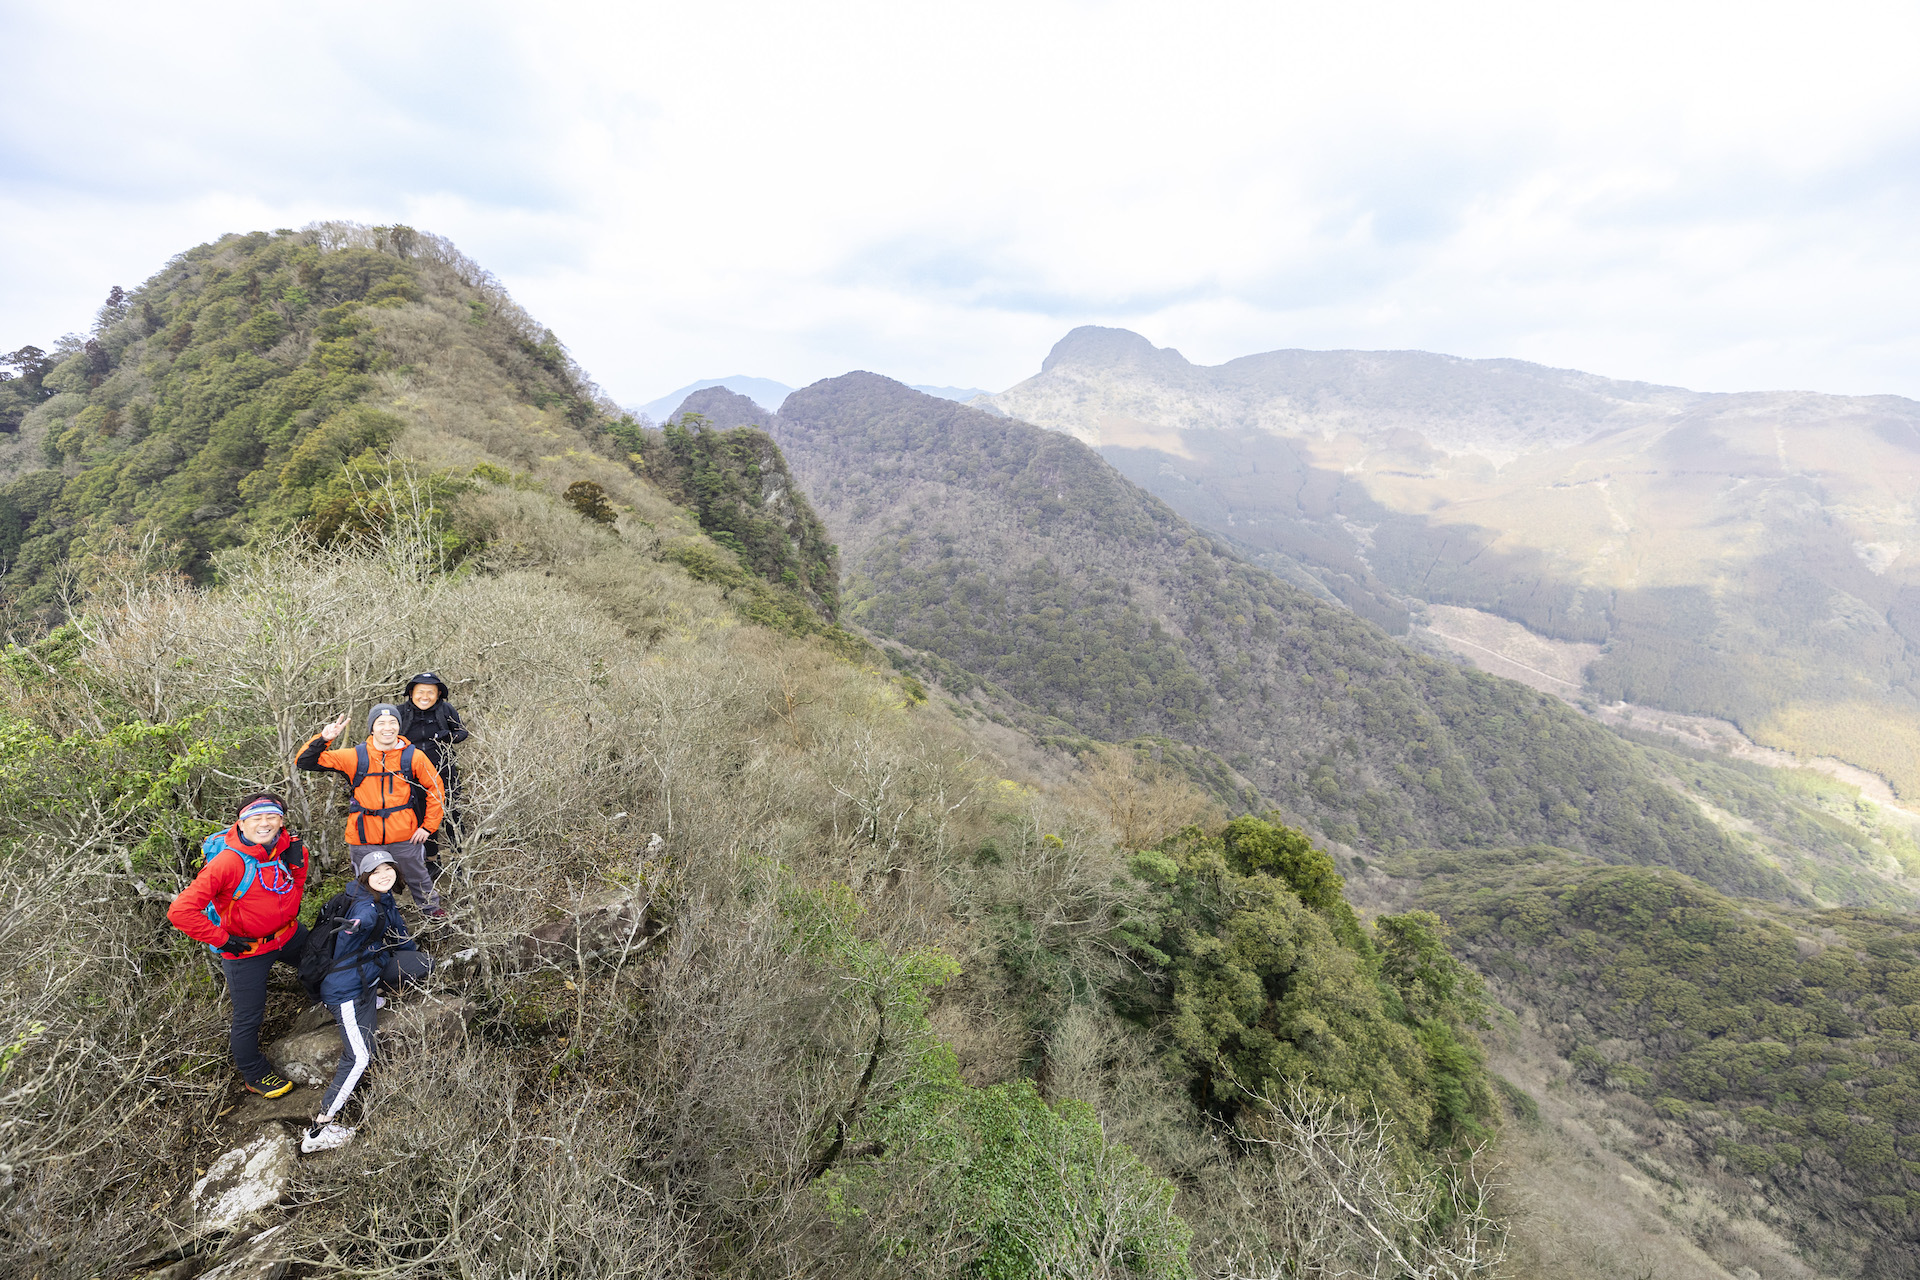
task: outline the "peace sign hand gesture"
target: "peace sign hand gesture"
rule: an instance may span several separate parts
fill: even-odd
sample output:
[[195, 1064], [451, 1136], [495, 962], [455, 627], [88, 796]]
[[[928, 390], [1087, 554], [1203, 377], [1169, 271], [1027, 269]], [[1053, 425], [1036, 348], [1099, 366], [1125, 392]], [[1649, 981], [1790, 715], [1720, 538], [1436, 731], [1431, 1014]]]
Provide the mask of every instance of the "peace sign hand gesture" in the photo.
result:
[[339, 736], [347, 724], [349, 718], [347, 714], [343, 713], [322, 728], [321, 733], [325, 740], [331, 741]]

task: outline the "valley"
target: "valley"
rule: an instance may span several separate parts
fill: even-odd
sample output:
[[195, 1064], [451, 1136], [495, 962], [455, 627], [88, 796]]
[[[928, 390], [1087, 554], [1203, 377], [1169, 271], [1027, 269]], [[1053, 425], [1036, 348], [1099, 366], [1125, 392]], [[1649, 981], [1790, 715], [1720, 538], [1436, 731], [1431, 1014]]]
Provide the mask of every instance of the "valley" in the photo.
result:
[[1920, 468], [1920, 405], [1897, 397], [1839, 397], [1800, 392], [1704, 394], [1501, 360], [1464, 360], [1418, 352], [1274, 352], [1201, 368], [1126, 331], [1081, 328], [1059, 342], [1037, 376], [987, 400], [998, 411], [1076, 436], [1179, 512], [1291, 581], [1307, 580], [1393, 632], [1405, 632], [1410, 610], [1441, 604], [1492, 612], [1548, 639], [1603, 646], [1585, 681], [1594, 698], [1731, 721], [1755, 742], [1803, 757], [1832, 756], [1885, 778], [1903, 796], [1920, 788], [1920, 563], [1900, 550], [1915, 545]]
[[1603, 646], [1547, 639], [1494, 614], [1458, 606], [1432, 605], [1425, 610], [1425, 621], [1412, 624], [1409, 639], [1425, 647], [1437, 647], [1478, 668], [1567, 700], [1607, 726], [1669, 738], [1687, 748], [1723, 755], [1732, 760], [1786, 770], [1807, 770], [1834, 779], [1895, 822], [1920, 825], [1920, 811], [1901, 803], [1886, 779], [1830, 756], [1802, 757], [1755, 743], [1731, 722], [1628, 703], [1601, 704], [1586, 694], [1585, 672], [1603, 654]]
[[[1275, 353], [1204, 370], [1119, 331], [1074, 331], [1036, 379], [979, 405], [856, 371], [783, 394], [777, 412], [722, 385], [694, 389], [656, 425], [614, 406], [548, 331], [449, 243], [409, 228], [330, 223], [197, 245], [103, 310], [91, 337], [56, 345], [37, 383], [0, 383], [19, 428], [0, 437], [0, 869], [17, 963], [0, 981], [0, 1032], [21, 1118], [6, 1128], [0, 1258], [24, 1275], [198, 1277], [279, 1226], [309, 1274], [1213, 1276], [1422, 1272], [1457, 1277], [1896, 1277], [1920, 1267], [1920, 859], [1902, 760], [1911, 557], [1907, 402], [1727, 397], [1421, 353]], [[226, 1064], [220, 970], [162, 914], [241, 793], [283, 789], [328, 892], [344, 883], [341, 796], [291, 773], [291, 753], [322, 714], [362, 709], [422, 666], [448, 673], [473, 731], [450, 920], [419, 925], [456, 1028], [396, 1041], [372, 1077], [355, 1145], [304, 1159], [251, 1227], [210, 1229], [191, 1188], [236, 1139], [233, 1114], [271, 1137], [304, 1112], [256, 1116]], [[110, 1086], [117, 1121], [59, 1082], [78, 1062]], [[629, 946], [585, 949], [580, 919], [631, 919]], [[269, 1033], [302, 1025], [299, 990], [272, 992]]]

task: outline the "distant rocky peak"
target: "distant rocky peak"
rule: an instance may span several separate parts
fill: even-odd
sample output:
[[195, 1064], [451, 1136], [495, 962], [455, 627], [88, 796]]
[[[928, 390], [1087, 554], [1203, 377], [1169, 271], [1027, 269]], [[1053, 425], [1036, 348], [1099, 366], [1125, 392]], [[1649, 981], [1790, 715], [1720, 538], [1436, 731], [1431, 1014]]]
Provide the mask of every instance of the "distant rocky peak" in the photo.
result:
[[1073, 329], [1054, 345], [1042, 366], [1042, 373], [1050, 372], [1060, 365], [1100, 368], [1130, 365], [1184, 369], [1192, 366], [1176, 349], [1155, 347], [1146, 337], [1125, 329], [1088, 325]]

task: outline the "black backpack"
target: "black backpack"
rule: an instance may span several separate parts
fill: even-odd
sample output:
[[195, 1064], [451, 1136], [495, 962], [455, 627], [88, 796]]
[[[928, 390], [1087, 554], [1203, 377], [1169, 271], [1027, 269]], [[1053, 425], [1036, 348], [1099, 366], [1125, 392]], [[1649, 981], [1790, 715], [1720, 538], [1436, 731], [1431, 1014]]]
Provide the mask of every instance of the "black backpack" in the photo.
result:
[[342, 890], [326, 901], [308, 932], [306, 943], [298, 967], [298, 976], [313, 1000], [319, 1000], [322, 981], [338, 966], [333, 955], [337, 934], [351, 909], [352, 901], [348, 891]]

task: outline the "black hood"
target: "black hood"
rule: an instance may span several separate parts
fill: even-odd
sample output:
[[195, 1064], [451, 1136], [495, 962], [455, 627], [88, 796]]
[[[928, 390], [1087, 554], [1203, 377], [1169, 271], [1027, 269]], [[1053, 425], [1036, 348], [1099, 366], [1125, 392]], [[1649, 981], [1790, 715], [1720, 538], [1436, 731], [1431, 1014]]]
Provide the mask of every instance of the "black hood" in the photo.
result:
[[419, 685], [433, 685], [439, 689], [439, 698], [435, 705], [439, 705], [447, 700], [451, 691], [446, 682], [434, 672], [422, 672], [409, 679], [403, 690], [402, 701], [410, 705], [413, 692]]

